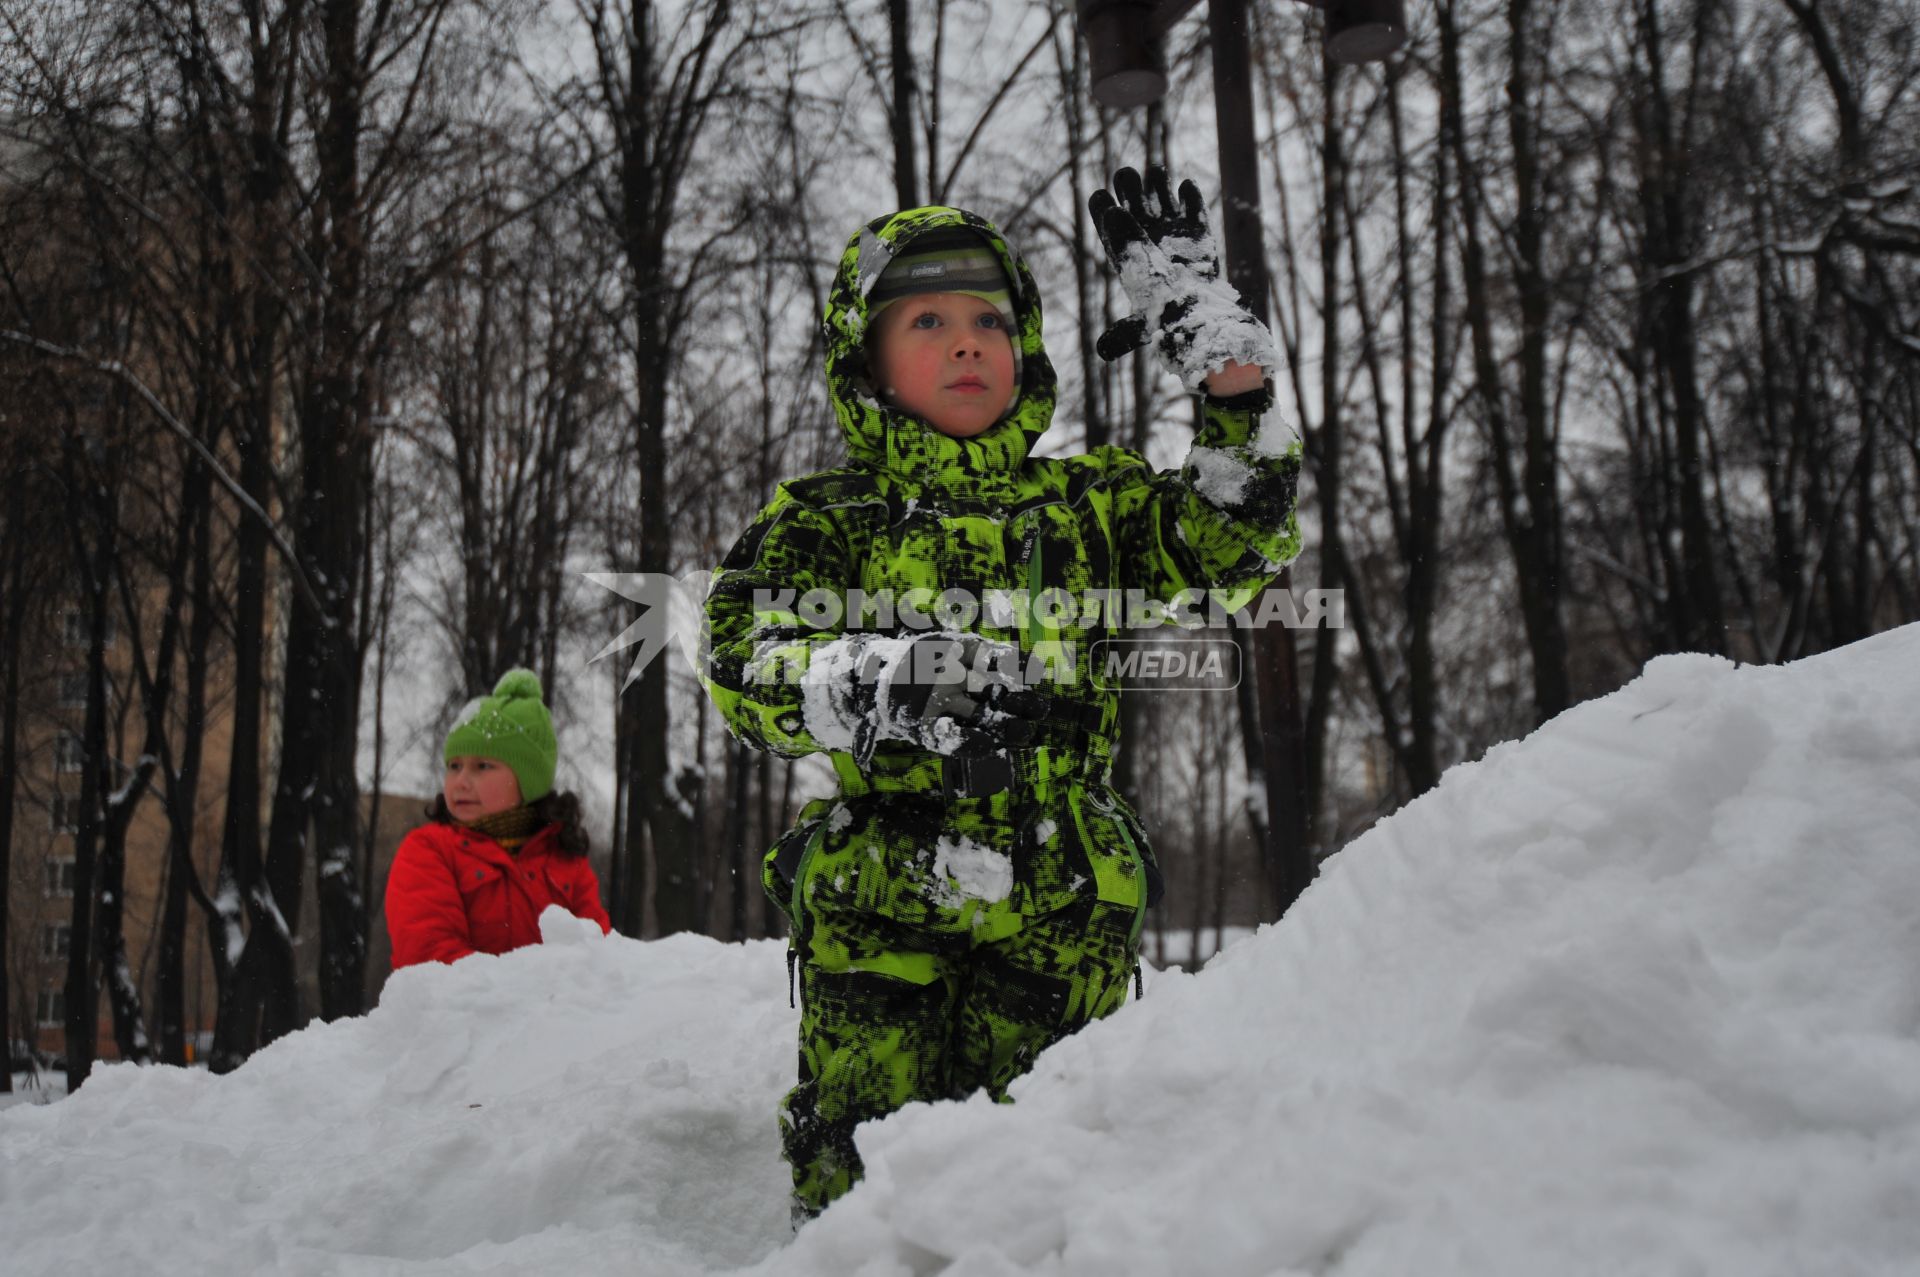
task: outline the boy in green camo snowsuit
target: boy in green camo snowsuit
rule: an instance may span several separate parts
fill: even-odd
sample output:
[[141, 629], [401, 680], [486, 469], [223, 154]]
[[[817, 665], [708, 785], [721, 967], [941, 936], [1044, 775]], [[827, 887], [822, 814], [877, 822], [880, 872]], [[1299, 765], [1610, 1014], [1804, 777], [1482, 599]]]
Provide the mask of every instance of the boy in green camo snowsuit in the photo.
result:
[[[1159, 875], [1138, 819], [1108, 781], [1119, 726], [1118, 693], [1092, 676], [1092, 643], [1118, 634], [1116, 613], [1081, 601], [1135, 588], [1158, 600], [1207, 589], [1230, 610], [1244, 606], [1300, 549], [1293, 507], [1300, 443], [1271, 407], [1272, 339], [1220, 280], [1199, 194], [1186, 182], [1177, 204], [1161, 171], [1123, 172], [1095, 200], [1096, 225], [1139, 312], [1101, 339], [1106, 358], [1146, 341], [1204, 402], [1204, 423], [1182, 469], [1157, 474], [1138, 453], [1107, 446], [1064, 460], [1031, 457], [1054, 412], [1056, 379], [1042, 344], [1041, 303], [1026, 265], [987, 221], [953, 207], [906, 210], [870, 222], [848, 243], [824, 314], [830, 394], [851, 455], [846, 466], [786, 481], [730, 552], [710, 585], [707, 687], [735, 734], [782, 756], [827, 752], [840, 793], [811, 803], [765, 859], [764, 886], [790, 921], [803, 1002], [798, 1083], [781, 1107], [782, 1144], [794, 1174], [796, 1219], [818, 1212], [861, 1175], [853, 1128], [911, 1101], [962, 1097], [982, 1087], [998, 1098], [1047, 1045], [1119, 1007], [1135, 974], [1142, 921]], [[1057, 589], [1073, 606], [1022, 607]]]

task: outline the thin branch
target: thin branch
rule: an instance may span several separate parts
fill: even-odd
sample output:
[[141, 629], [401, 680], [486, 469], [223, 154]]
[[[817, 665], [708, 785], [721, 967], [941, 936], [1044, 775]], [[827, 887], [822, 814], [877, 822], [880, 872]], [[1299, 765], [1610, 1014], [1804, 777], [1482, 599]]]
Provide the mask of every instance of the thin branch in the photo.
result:
[[120, 362], [101, 360], [81, 350], [61, 346], [16, 330], [0, 329], [0, 339], [39, 351], [47, 356], [80, 365], [115, 379], [134, 392], [165, 427], [184, 441], [242, 508], [259, 522], [278, 550], [304, 600], [321, 616], [324, 624], [334, 624], [295, 553], [269, 515], [223, 467], [192, 430], [178, 420], [136, 374]]

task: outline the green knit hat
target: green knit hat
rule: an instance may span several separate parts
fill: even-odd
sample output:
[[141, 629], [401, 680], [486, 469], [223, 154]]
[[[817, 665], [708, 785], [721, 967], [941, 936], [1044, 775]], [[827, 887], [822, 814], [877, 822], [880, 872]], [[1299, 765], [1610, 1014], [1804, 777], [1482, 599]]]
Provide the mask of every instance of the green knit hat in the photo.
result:
[[444, 758], [447, 762], [457, 757], [478, 757], [496, 760], [510, 767], [518, 782], [523, 803], [531, 803], [551, 792], [557, 761], [557, 744], [548, 709], [542, 701], [542, 686], [536, 673], [518, 667], [501, 676], [492, 696], [477, 698], [463, 708], [445, 742]]

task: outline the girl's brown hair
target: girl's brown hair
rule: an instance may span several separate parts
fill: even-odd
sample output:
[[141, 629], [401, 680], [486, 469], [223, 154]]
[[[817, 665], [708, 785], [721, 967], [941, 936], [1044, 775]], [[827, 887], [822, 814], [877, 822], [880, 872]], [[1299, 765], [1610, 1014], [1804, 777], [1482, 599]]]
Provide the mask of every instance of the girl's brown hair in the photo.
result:
[[[542, 827], [552, 824], [560, 825], [557, 843], [560, 853], [572, 856], [586, 856], [590, 850], [590, 837], [584, 826], [581, 803], [576, 794], [569, 791], [550, 793], [528, 805], [541, 822]], [[425, 810], [426, 818], [437, 822], [451, 824], [458, 823], [452, 816], [443, 794], [437, 795]]]

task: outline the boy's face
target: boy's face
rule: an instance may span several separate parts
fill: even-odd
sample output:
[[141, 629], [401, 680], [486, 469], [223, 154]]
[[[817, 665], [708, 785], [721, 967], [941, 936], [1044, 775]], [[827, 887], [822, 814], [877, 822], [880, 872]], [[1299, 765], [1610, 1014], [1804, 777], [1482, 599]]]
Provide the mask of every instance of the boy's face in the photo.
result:
[[984, 432], [1004, 415], [1015, 394], [1012, 338], [997, 307], [968, 293], [917, 293], [887, 306], [876, 320], [869, 342], [875, 384], [889, 401], [951, 437], [969, 438]]

